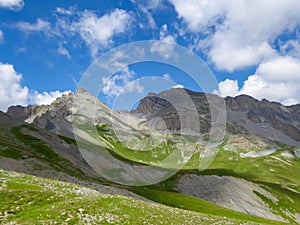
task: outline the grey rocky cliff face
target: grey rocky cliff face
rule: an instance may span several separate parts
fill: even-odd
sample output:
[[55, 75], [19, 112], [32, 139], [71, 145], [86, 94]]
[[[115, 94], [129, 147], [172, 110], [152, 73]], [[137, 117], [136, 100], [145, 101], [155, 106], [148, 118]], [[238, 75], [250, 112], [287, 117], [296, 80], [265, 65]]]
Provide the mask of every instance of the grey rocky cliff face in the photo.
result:
[[8, 108], [7, 113], [9, 115], [14, 118], [21, 120], [23, 120], [23, 121], [30, 117], [31, 115], [36, 113], [39, 107], [40, 106], [34, 105], [33, 105], [26, 107], [18, 105], [16, 106], [12, 106]]
[[280, 131], [284, 134], [290, 137], [298, 142], [300, 141], [300, 119], [299, 115], [300, 105], [289, 106], [285, 106], [279, 103], [275, 102], [271, 102], [265, 99], [261, 101], [256, 100], [248, 96], [243, 95], [233, 98], [229, 97], [225, 98], [227, 107], [229, 110], [238, 111], [242, 111], [246, 112], [247, 118], [253, 122], [257, 124], [267, 123], [271, 125], [275, 129]]
[[66, 119], [72, 115], [71, 108], [72, 108], [73, 100], [74, 95], [70, 93], [61, 97], [56, 99], [51, 105], [40, 105], [42, 106], [32, 105], [27, 107], [19, 106], [12, 106], [8, 108], [7, 114], [13, 118], [29, 123], [33, 124], [41, 128], [56, 134], [62, 135], [67, 137], [74, 138], [71, 123]]
[[[258, 132], [259, 127], [270, 127], [262, 129], [273, 129], [281, 134], [272, 135], [273, 130], [270, 135], [264, 136], [275, 141], [278, 136], [282, 135], [282, 137], [277, 140], [287, 144], [300, 145], [300, 105], [286, 106], [276, 102], [271, 102], [265, 99], [260, 101], [250, 96], [245, 95], [241, 95], [236, 97], [227, 97], [224, 99], [227, 110], [227, 132], [232, 133], [255, 133], [262, 136], [262, 132]], [[163, 119], [167, 125], [167, 128], [171, 130], [177, 130], [181, 129], [180, 117], [176, 108], [183, 107], [186, 103], [186, 96], [191, 99], [194, 105], [187, 104], [187, 108], [192, 107], [196, 108], [199, 118], [201, 131], [205, 132], [209, 132], [211, 120], [210, 111], [210, 106], [207, 100], [207, 96], [215, 98], [220, 98], [213, 95], [196, 92], [184, 89], [173, 89], [157, 94], [151, 93], [141, 100], [135, 112], [145, 114], [148, 118], [159, 117]], [[289, 141], [290, 137], [293, 141]]]
[[[151, 93], [141, 100], [136, 110], [136, 112], [144, 114], [150, 120], [155, 117], [158, 117], [163, 119], [165, 123], [168, 130], [180, 130], [181, 128], [185, 128], [193, 130], [197, 132], [200, 129], [194, 129], [195, 124], [199, 124], [201, 133], [205, 133], [209, 132], [210, 127], [210, 123], [209, 123], [211, 115], [210, 114], [209, 106], [205, 93], [200, 93], [194, 92], [186, 89], [176, 88], [156, 94]], [[214, 96], [218, 99], [220, 97]], [[202, 117], [198, 117], [199, 114]], [[186, 126], [188, 127], [181, 127]]]

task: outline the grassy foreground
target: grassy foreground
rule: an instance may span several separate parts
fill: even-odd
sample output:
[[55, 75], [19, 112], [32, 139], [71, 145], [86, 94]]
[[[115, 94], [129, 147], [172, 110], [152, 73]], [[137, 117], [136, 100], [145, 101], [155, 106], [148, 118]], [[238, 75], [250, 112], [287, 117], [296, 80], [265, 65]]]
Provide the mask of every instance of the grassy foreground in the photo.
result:
[[122, 196], [102, 194], [94, 190], [68, 183], [40, 178], [9, 171], [0, 170], [0, 224], [181, 224], [258, 224], [248, 222], [246, 223], [241, 221], [220, 216], [209, 215], [190, 211], [183, 210], [153, 203], [145, 202]]

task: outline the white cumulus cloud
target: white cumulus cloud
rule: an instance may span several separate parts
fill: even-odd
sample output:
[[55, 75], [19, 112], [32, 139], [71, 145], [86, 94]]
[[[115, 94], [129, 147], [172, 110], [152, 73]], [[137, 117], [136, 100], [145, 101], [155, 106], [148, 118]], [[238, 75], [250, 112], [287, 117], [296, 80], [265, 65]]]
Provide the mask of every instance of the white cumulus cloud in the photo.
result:
[[5, 111], [6, 111], [9, 106], [12, 105], [26, 105], [27, 103], [27, 98], [29, 91], [27, 87], [22, 87], [21, 85], [22, 75], [16, 72], [13, 66], [14, 65], [2, 63], [0, 61], [0, 110]]
[[214, 93], [218, 94], [223, 97], [228, 96], [234, 96], [242, 94], [250, 95], [258, 99], [262, 99], [265, 98], [272, 101], [277, 101], [287, 105], [295, 104], [300, 103], [300, 60], [287, 56], [283, 57], [279, 57], [265, 62], [260, 64], [255, 73], [247, 78], [242, 87], [239, 89], [237, 81], [231, 80], [228, 79], [224, 81], [219, 83], [218, 89]]
[[248, 66], [257, 65], [264, 61], [276, 56], [276, 51], [272, 46], [273, 41], [280, 35], [288, 30], [293, 31], [300, 23], [300, 16], [299, 11], [300, 5], [300, 1], [296, 0], [278, 0], [275, 5], [273, 0], [255, 0], [251, 1], [243, 0], [238, 1], [218, 0], [188, 0], [184, 1], [178, 0], [169, 0], [174, 6], [179, 18], [183, 23], [183, 29], [187, 32], [195, 33], [207, 37], [202, 40], [196, 42], [197, 47], [202, 51], [206, 53], [210, 60], [215, 64], [217, 68], [231, 72]]
[[172, 86], [172, 88], [184, 88], [184, 86], [180, 84], [179, 84]]
[[[297, 31], [300, 24], [300, 1], [296, 0], [278, 0], [275, 5], [273, 0], [254, 0], [250, 1], [246, 0], [235, 1], [221, 0], [188, 0], [184, 1], [178, 0], [168, 0], [173, 4], [178, 16], [178, 20], [177, 25], [180, 35], [186, 38], [191, 36], [194, 41], [194, 48], [203, 53], [214, 64], [217, 69], [229, 72], [234, 72], [252, 66], [256, 66], [256, 72], [248, 77], [240, 89], [237, 81], [228, 79], [219, 83], [219, 88], [214, 92], [222, 96], [233, 96], [241, 94], [248, 94], [259, 99], [266, 98], [270, 100], [278, 101], [284, 104], [291, 104], [300, 103], [300, 52], [299, 31]], [[286, 35], [282, 39], [281, 35]]]
[[236, 96], [238, 93], [239, 88], [237, 80], [233, 80], [227, 79], [226, 80], [219, 83], [218, 86], [218, 90], [215, 90], [214, 93], [222, 97], [232, 96]]
[[71, 92], [69, 91], [62, 92], [58, 91], [46, 92], [38, 93], [37, 91], [31, 90], [27, 87], [21, 85], [22, 78], [22, 74], [16, 72], [13, 65], [5, 63], [0, 62], [0, 111], [6, 111], [9, 106], [16, 105], [21, 105], [25, 106], [29, 104], [35, 104], [39, 105], [44, 104], [49, 104], [55, 100], [58, 97], [62, 96], [62, 94], [67, 94]]
[[68, 94], [72, 92], [70, 91], [66, 91], [62, 92], [58, 91], [45, 92], [39, 93], [36, 91], [32, 91], [34, 92], [29, 95], [29, 101], [32, 102], [34, 103], [32, 104], [43, 105], [48, 105], [52, 103], [54, 101], [59, 97], [60, 97], [64, 94]]
[[6, 8], [8, 9], [17, 11], [22, 9], [24, 5], [24, 1], [22, 0], [0, 0], [0, 8]]
[[200, 0], [188, 0], [184, 1], [180, 0], [169, 0], [174, 5], [175, 9], [178, 14], [179, 18], [181, 18], [186, 25], [188, 30], [194, 32], [199, 32], [211, 25], [215, 24], [217, 19], [223, 14], [224, 8], [224, 1], [204, 0], [198, 1]]

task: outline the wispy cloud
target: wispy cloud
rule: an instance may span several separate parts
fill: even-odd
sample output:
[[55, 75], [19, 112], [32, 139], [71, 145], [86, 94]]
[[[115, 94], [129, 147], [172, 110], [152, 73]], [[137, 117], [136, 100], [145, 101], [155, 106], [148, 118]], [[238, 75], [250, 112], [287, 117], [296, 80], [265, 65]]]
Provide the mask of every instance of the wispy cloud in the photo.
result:
[[68, 50], [61, 45], [60, 45], [58, 49], [57, 48], [57, 52], [58, 54], [66, 56], [68, 59], [71, 59], [71, 56]]
[[72, 15], [76, 13], [76, 8], [74, 7], [69, 7], [68, 9], [60, 7], [56, 7], [55, 9], [55, 13], [57, 13], [63, 15], [68, 15], [68, 16]]
[[42, 19], [38, 18], [36, 22], [34, 23], [22, 22], [18, 22], [16, 25], [17, 28], [22, 31], [27, 32], [43, 32], [48, 33], [51, 29], [51, 24], [49, 22]]
[[[77, 41], [73, 47], [80, 46], [84, 42], [89, 49], [92, 57], [96, 57], [100, 50], [106, 49], [114, 45], [114, 38], [128, 31], [134, 19], [130, 13], [122, 9], [115, 9], [112, 11], [103, 15], [99, 15], [95, 12], [91, 10], [78, 11], [75, 7], [69, 7], [68, 9], [57, 7], [54, 12], [56, 20], [53, 24], [46, 20], [39, 18], [33, 23], [22, 21], [15, 24], [15, 27], [20, 30], [29, 34], [32, 33], [42, 33], [48, 36], [61, 39], [61, 40], [74, 38], [75, 36], [79, 36], [82, 41]], [[59, 46], [57, 52], [70, 58], [70, 55], [65, 47]]]
[[163, 73], [163, 78], [170, 80], [171, 80], [171, 77], [169, 73], [165, 73], [164, 75]]
[[160, 34], [160, 40], [164, 42], [166, 42], [170, 44], [176, 44], [176, 36], [172, 35], [168, 33], [168, 28], [167, 24], [165, 24], [161, 27]]
[[107, 78], [104, 78], [102, 82], [103, 84], [102, 93], [106, 95], [108, 100], [109, 100], [114, 97], [120, 95], [120, 93], [133, 92], [137, 91], [136, 92], [140, 93], [144, 90], [142, 86], [137, 82], [133, 82], [135, 74], [133, 70], [132, 72], [127, 66], [126, 68], [121, 71], [120, 71], [111, 77]]
[[122, 33], [124, 33], [129, 26], [132, 21], [130, 14], [126, 11], [121, 9], [116, 9], [110, 13], [104, 15], [99, 17], [94, 12], [87, 10], [80, 14], [79, 20], [77, 22], [73, 22], [71, 26], [71, 30], [76, 33], [77, 31], [81, 37], [84, 41], [90, 48], [92, 57], [97, 54], [100, 47], [107, 47], [113, 44], [113, 37]]
[[160, 0], [149, 0], [145, 1], [131, 0], [132, 3], [135, 4], [138, 10], [139, 17], [139, 25], [141, 29], [156, 29], [157, 27], [157, 25], [153, 15], [157, 11], [161, 9], [165, 8], [164, 1]]

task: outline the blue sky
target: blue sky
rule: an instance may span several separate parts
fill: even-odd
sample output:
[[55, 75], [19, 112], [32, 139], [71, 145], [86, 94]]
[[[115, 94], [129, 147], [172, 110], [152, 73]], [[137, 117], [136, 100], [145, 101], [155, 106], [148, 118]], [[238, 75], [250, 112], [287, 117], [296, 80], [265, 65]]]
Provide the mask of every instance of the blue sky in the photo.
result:
[[[44, 1], [36, 0], [0, 0], [0, 109], [5, 111], [9, 105], [48, 104], [63, 93], [74, 92], [83, 74], [93, 61], [111, 49], [123, 44], [144, 40], [159, 40], [186, 47], [203, 59], [215, 75], [219, 84], [213, 92], [222, 96], [235, 96], [241, 94], [248, 94], [259, 99], [265, 98], [289, 105], [300, 103], [300, 0], [279, 0], [275, 2], [270, 0], [237, 1], [217, 0], [171, 0], [165, 1], [159, 0], [139, 1], [135, 0], [111, 1], [107, 0], [91, 1], [59, 0]], [[128, 83], [145, 76], [167, 77], [176, 83], [193, 90], [199, 91], [198, 87], [179, 70], [170, 66], [146, 63], [127, 67], [119, 76], [120, 80], [111, 82], [101, 98], [105, 102], [110, 105], [118, 94], [119, 85]]]

